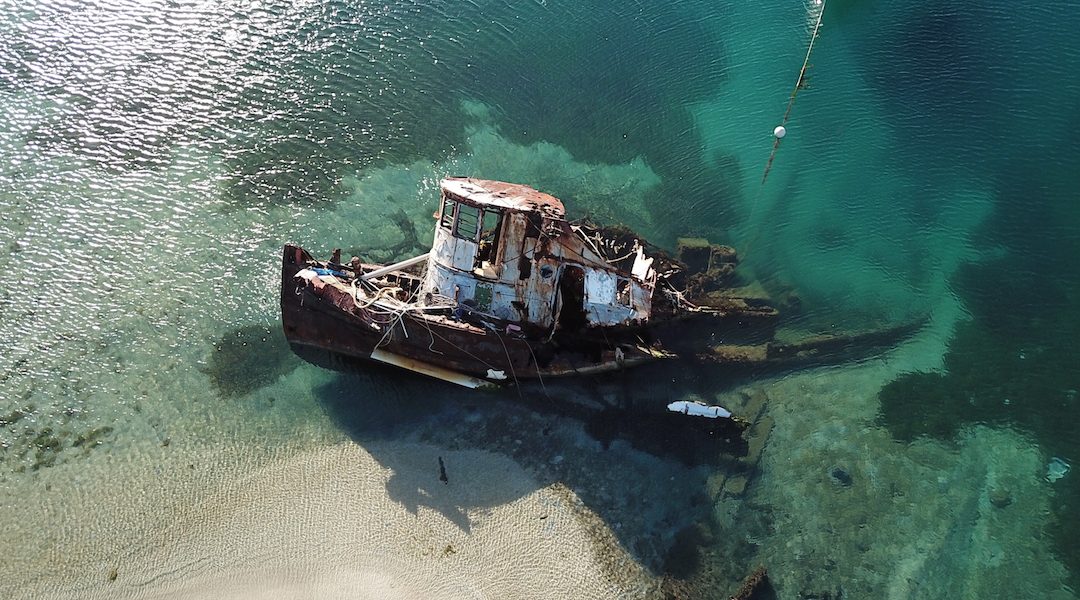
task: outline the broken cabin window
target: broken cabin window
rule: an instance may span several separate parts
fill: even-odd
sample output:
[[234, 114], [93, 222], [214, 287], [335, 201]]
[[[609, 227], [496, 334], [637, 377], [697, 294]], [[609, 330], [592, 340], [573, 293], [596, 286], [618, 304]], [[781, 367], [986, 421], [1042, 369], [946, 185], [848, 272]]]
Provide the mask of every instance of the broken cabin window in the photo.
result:
[[531, 212], [526, 214], [526, 220], [525, 237], [528, 238], [538, 238], [541, 233], [541, 218], [539, 214]]
[[620, 277], [619, 276], [617, 284], [617, 295], [616, 293], [617, 302], [621, 305], [629, 307], [631, 306], [631, 291], [630, 280]]
[[445, 196], [444, 199], [440, 221], [440, 226], [451, 230], [454, 218], [454, 210], [457, 203], [448, 196]]
[[481, 241], [496, 241], [502, 214], [497, 211], [486, 210], [483, 212]]
[[476, 241], [479, 230], [481, 209], [464, 204], [459, 204], [457, 211], [457, 217], [454, 235], [460, 238], [472, 241]]
[[481, 266], [484, 261], [490, 262], [494, 262], [497, 256], [502, 213], [498, 211], [484, 210], [481, 221], [482, 225], [480, 235], [480, 248], [476, 258], [477, 266]]

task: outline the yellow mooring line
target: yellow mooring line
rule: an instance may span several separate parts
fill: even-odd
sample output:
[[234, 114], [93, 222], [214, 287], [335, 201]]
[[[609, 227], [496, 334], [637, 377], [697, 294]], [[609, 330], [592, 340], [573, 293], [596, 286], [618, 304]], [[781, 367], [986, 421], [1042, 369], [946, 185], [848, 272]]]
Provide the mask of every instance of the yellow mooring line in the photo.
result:
[[795, 85], [790, 95], [782, 121], [774, 130], [774, 144], [763, 174], [762, 185], [764, 184], [770, 171], [781, 141], [786, 134], [786, 126], [789, 120], [793, 105], [798, 93], [805, 85], [805, 78], [809, 65], [810, 58], [822, 23], [826, 0], [810, 0], [812, 4], [811, 10], [817, 10], [817, 15], [813, 25], [807, 51]]
[[[813, 25], [806, 54], [798, 75], [797, 81], [790, 95], [782, 121], [774, 130], [774, 143], [759, 186], [752, 201], [750, 214], [747, 221], [753, 228], [753, 218], [764, 189], [764, 185], [772, 166], [782, 139], [786, 134], [786, 126], [789, 120], [795, 100], [799, 91], [805, 87], [805, 79], [811, 55], [822, 24], [822, 19], [825, 9], [826, 0], [810, 0], [810, 14], [813, 18]], [[742, 248], [740, 252], [744, 261], [751, 247], [757, 238], [760, 228], [755, 227], [753, 236]], [[815, 17], [813, 11], [817, 11]]]

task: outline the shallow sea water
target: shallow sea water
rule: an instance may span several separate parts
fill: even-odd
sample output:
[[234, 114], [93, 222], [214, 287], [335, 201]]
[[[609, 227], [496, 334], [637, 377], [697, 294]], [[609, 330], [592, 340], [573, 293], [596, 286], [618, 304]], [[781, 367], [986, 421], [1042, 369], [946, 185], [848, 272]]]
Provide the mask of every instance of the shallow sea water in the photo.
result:
[[[1078, 17], [1066, 2], [958, 6], [948, 3], [829, 1], [809, 76], [765, 186], [762, 172], [808, 41], [808, 7], [798, 2], [349, 2], [117, 2], [4, 2], [0, 25], [0, 554], [9, 557], [0, 586], [7, 597], [153, 597], [187, 593], [190, 582], [230, 580], [237, 598], [257, 587], [258, 555], [304, 582], [304, 561], [335, 564], [352, 537], [328, 523], [349, 506], [315, 501], [337, 493], [318, 474], [344, 464], [370, 469], [339, 494], [387, 496], [341, 521], [359, 528], [402, 527], [400, 535], [371, 536], [373, 577], [391, 582], [409, 572], [452, 573], [452, 592], [409, 579], [411, 592], [466, 597], [511, 593], [483, 561], [527, 554], [528, 541], [500, 550], [494, 531], [535, 507], [578, 520], [551, 520], [544, 572], [507, 558], [499, 565], [527, 585], [591, 555], [615, 587], [596, 596], [652, 597], [661, 589], [688, 589], [693, 597], [727, 597], [754, 565], [766, 564], [778, 598], [1074, 597], [1080, 556], [1075, 540], [1079, 469], [1050, 482], [1047, 464], [1080, 460], [1070, 425], [1080, 418], [1080, 375], [1072, 342], [1078, 332], [1080, 216], [1075, 200], [1080, 53], [1068, 25]], [[469, 175], [527, 183], [565, 199], [572, 215], [626, 223], [665, 247], [687, 234], [737, 246], [743, 271], [774, 293], [797, 292], [802, 308], [788, 325], [815, 331], [926, 319], [913, 339], [859, 364], [732, 380], [719, 373], [656, 369], [636, 383], [660, 402], [685, 393], [726, 402], [765, 393], [773, 432], [744, 496], [717, 493], [718, 467], [690, 466], [616, 442], [605, 448], [571, 420], [513, 406], [513, 396], [485, 399], [381, 370], [336, 374], [294, 359], [279, 333], [277, 265], [282, 242], [387, 259], [402, 235], [391, 219], [404, 213], [425, 240], [441, 176]], [[479, 492], [447, 492], [423, 479], [436, 455], [500, 471], [462, 470]], [[256, 507], [287, 525], [254, 543], [256, 558], [213, 527], [242, 539], [261, 526]], [[353, 575], [315, 570], [326, 580], [354, 586]], [[416, 532], [391, 512], [402, 508], [422, 521]], [[322, 588], [311, 581], [281, 593], [294, 598]], [[263, 506], [276, 497], [308, 516]], [[336, 531], [325, 544], [309, 541], [322, 526]], [[461, 561], [451, 568], [431, 567], [432, 556]]]

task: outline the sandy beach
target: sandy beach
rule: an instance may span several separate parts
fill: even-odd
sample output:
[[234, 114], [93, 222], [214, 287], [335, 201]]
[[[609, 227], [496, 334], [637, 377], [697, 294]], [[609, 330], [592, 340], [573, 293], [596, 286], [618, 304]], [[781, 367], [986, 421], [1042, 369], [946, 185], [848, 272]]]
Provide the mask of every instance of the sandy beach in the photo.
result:
[[[614, 573], [609, 569], [619, 550], [598, 537], [587, 510], [565, 485], [541, 486], [509, 458], [482, 451], [450, 451], [425, 444], [389, 443], [371, 449], [378, 454], [393, 453], [395, 469], [382, 467], [371, 452], [349, 441], [312, 450], [260, 460], [237, 460], [236, 448], [202, 448], [197, 456], [175, 453], [171, 463], [198, 462], [200, 472], [176, 463], [164, 467], [175, 475], [144, 477], [135, 465], [114, 469], [118, 477], [90, 494], [59, 471], [85, 469], [85, 465], [64, 465], [42, 478], [41, 502], [13, 507], [26, 541], [47, 518], [58, 533], [39, 540], [38, 555], [17, 554], [3, 583], [6, 598], [475, 598], [495, 597], [552, 598], [612, 598], [643, 584], [631, 573]], [[444, 459], [448, 482], [440, 482], [437, 460]], [[218, 465], [204, 462], [210, 455], [218, 456]]]

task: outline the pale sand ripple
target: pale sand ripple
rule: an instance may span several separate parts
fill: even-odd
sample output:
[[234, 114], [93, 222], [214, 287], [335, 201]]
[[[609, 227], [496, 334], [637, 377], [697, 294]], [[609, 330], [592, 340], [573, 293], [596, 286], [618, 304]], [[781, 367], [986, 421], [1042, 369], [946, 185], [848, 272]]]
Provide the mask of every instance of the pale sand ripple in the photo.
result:
[[[633, 564], [570, 490], [558, 484], [541, 488], [514, 460], [484, 451], [448, 451], [424, 444], [388, 443], [369, 449], [345, 442], [312, 450], [285, 452], [254, 468], [247, 459], [232, 457], [228, 467], [167, 471], [156, 483], [134, 480], [138, 468], [118, 469], [133, 479], [112, 481], [89, 493], [73, 480], [54, 479], [41, 502], [16, 506], [23, 531], [41, 526], [63, 533], [44, 542], [48, 546], [21, 555], [31, 563], [11, 565], [16, 573], [37, 572], [37, 580], [24, 582], [2, 581], [0, 589], [14, 584], [4, 597], [65, 598], [568, 598], [639, 597], [650, 585], [639, 569], [614, 571], [611, 566]], [[438, 481], [438, 455], [452, 466], [448, 485]], [[401, 502], [389, 491], [407, 488], [420, 502]], [[396, 472], [381, 465], [374, 456], [394, 452]], [[18, 549], [15, 537], [0, 542]]]

